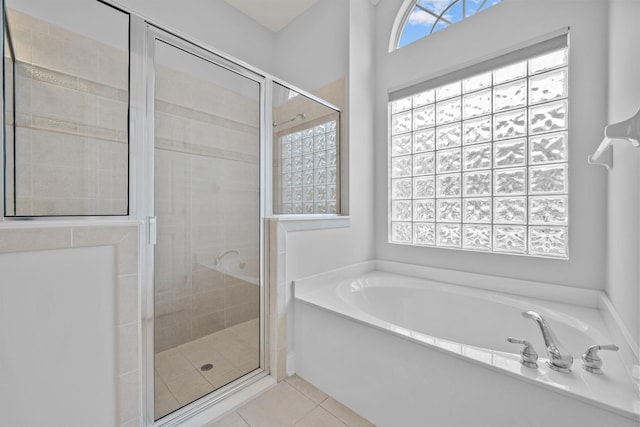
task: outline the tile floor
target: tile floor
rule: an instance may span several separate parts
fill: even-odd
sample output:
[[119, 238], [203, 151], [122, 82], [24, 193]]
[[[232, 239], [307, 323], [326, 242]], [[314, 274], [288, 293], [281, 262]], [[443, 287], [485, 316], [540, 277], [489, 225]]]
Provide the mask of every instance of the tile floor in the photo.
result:
[[285, 379], [277, 385], [242, 406], [218, 421], [208, 424], [203, 427], [347, 427], [375, 427], [374, 425], [323, 392], [296, 375]]
[[[254, 319], [173, 348], [155, 354], [155, 411], [156, 419], [164, 416], [214, 390], [259, 367], [259, 352], [258, 348], [259, 326], [258, 319]], [[206, 364], [213, 364], [212, 369], [204, 371], [200, 368]]]

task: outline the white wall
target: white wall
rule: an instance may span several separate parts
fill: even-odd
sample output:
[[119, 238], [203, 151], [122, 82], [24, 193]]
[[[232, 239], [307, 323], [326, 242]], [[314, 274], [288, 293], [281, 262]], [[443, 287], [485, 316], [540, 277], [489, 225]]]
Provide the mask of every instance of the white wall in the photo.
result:
[[[640, 194], [640, 149], [634, 148], [627, 142], [615, 141], [614, 146], [613, 170], [608, 175], [608, 271], [606, 285], [606, 292], [638, 345], [640, 341]], [[633, 0], [610, 0], [609, 22], [609, 123], [615, 123], [627, 119], [637, 112], [640, 107], [640, 54], [638, 42], [640, 38], [640, 28], [637, 21], [640, 16], [640, 2]]]
[[[403, 0], [384, 0], [377, 6], [376, 43], [376, 156], [376, 251], [377, 258], [524, 279], [595, 289], [604, 288], [606, 251], [606, 184], [604, 171], [588, 165], [585, 158], [599, 145], [606, 118], [607, 68], [607, 2], [603, 0], [508, 0], [481, 13], [394, 52], [388, 54], [389, 38], [394, 20]], [[570, 27], [570, 177], [570, 261], [395, 245], [387, 243], [387, 129], [386, 102], [389, 89], [428, 78], [449, 69], [465, 66], [470, 62], [493, 56], [509, 48], [563, 28]]]

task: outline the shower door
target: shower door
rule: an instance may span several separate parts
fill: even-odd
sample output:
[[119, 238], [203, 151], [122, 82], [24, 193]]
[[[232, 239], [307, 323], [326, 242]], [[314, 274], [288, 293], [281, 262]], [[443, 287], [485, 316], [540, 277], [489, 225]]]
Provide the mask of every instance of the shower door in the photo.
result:
[[260, 137], [262, 81], [259, 76], [222, 58], [172, 37], [154, 35], [148, 38], [153, 65], [150, 75], [154, 124], [153, 172], [154, 186], [153, 203], [156, 228], [153, 262], [154, 266], [154, 419], [158, 419], [215, 391], [220, 395], [239, 379], [246, 379], [261, 372], [261, 256]]

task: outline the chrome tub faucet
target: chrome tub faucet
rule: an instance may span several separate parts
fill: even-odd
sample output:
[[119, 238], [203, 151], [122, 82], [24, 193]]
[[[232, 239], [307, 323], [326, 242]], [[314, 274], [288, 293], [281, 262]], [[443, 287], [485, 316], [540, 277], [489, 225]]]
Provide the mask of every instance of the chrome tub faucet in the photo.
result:
[[523, 317], [534, 320], [538, 325], [542, 333], [544, 342], [549, 360], [545, 363], [552, 369], [557, 371], [566, 373], [571, 372], [570, 368], [573, 362], [573, 358], [569, 352], [560, 345], [557, 338], [543, 317], [538, 313], [534, 311], [527, 311], [522, 313]]
[[213, 265], [216, 266], [220, 265], [220, 264], [225, 256], [232, 254], [240, 254], [239, 251], [235, 250], [226, 250], [228, 251], [221, 252], [216, 256], [213, 262]]

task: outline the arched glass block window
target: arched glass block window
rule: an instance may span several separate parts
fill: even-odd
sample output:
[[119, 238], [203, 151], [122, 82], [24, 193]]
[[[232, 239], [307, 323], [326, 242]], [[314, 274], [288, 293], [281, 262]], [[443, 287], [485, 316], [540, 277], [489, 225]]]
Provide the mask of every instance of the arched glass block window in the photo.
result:
[[501, 2], [503, 0], [415, 0], [406, 10], [405, 16], [397, 36], [395, 48], [400, 48], [419, 39], [427, 36], [462, 20]]

